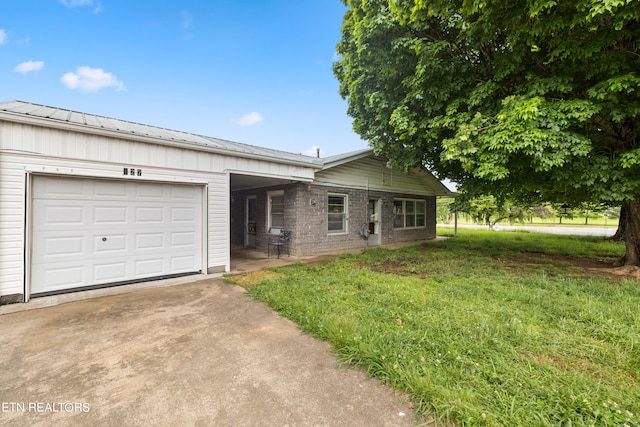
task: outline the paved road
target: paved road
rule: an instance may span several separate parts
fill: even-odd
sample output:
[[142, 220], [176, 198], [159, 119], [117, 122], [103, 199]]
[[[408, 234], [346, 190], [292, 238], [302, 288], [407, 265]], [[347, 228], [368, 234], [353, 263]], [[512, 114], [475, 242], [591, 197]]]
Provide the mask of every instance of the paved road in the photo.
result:
[[[534, 232], [539, 232], [555, 234], [576, 235], [605, 236], [611, 236], [616, 232], [616, 227], [601, 227], [579, 226], [539, 226], [511, 225], [499, 225], [495, 226], [496, 231], [505, 230], [524, 230]], [[457, 228], [465, 228], [488, 229], [488, 226], [484, 225], [479, 225], [459, 224]], [[448, 227], [453, 228], [452, 224], [448, 225], [438, 224], [439, 227]]]

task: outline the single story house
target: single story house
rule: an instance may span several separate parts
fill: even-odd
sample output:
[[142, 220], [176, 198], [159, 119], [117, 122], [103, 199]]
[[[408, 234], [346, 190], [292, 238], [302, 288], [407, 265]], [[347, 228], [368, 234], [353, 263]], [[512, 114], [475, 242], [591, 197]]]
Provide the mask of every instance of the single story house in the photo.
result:
[[301, 155], [21, 101], [0, 102], [0, 304], [28, 301], [31, 297], [196, 273], [212, 274], [231, 270], [231, 247], [242, 246], [267, 251], [269, 242], [283, 230], [290, 231], [289, 249], [292, 256], [311, 255], [376, 245], [435, 238], [435, 197], [453, 194], [426, 170], [417, 168], [406, 174], [390, 168], [369, 149], [325, 158]]

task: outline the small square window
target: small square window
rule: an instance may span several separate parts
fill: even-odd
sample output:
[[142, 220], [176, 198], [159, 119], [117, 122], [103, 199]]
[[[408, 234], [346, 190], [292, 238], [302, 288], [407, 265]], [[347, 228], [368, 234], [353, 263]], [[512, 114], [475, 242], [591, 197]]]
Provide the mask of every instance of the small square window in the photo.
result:
[[284, 214], [284, 191], [267, 192], [268, 197], [267, 228], [271, 233], [278, 233], [285, 227]]

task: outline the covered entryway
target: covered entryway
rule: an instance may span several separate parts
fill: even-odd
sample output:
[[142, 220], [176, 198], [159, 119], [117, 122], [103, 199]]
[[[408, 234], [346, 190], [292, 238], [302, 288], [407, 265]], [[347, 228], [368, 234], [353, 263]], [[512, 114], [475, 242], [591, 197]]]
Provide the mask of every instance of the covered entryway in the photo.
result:
[[[267, 217], [272, 213], [269, 206], [270, 200], [266, 194], [271, 190], [283, 191], [283, 187], [294, 185], [300, 181], [265, 176], [231, 173], [230, 178], [230, 209], [229, 213], [230, 223], [230, 245], [232, 249], [241, 248], [256, 249], [267, 251], [267, 241], [270, 229], [271, 220]], [[231, 256], [233, 262], [234, 253], [232, 251]]]
[[203, 186], [134, 181], [60, 177], [56, 176], [34, 176], [32, 181], [30, 292], [32, 297], [98, 286], [128, 283], [155, 278], [202, 272], [203, 263], [202, 232]]

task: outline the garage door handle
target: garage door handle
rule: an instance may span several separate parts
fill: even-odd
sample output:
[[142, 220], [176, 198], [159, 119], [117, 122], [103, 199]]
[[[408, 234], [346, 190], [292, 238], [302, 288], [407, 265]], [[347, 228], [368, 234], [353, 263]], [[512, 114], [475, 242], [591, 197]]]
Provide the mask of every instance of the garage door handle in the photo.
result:
[[104, 237], [102, 239], [103, 242], [107, 241], [107, 239], [108, 238]]

